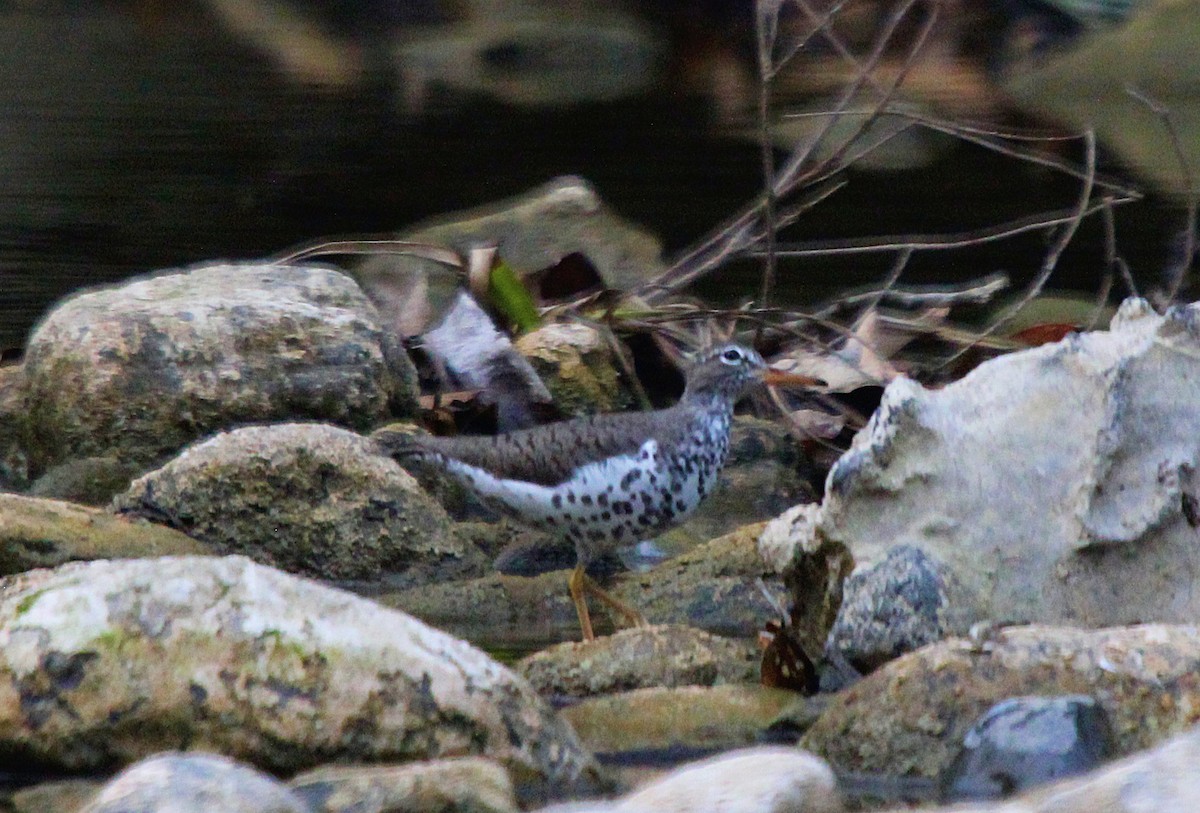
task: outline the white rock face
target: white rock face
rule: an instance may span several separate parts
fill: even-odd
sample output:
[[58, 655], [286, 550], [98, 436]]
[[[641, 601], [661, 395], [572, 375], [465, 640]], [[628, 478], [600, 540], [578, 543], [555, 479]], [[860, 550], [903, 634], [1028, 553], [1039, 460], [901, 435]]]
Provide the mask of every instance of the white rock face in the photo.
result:
[[24, 367], [34, 474], [62, 460], [115, 453], [138, 463], [151, 462], [216, 429], [246, 422], [311, 418], [363, 428], [388, 417], [390, 402], [413, 398], [404, 384], [416, 377], [396, 339], [382, 329], [377, 311], [351, 278], [330, 268], [247, 263], [209, 265], [158, 274], [75, 295], [56, 306], [29, 339]]
[[560, 786], [588, 785], [596, 769], [569, 726], [556, 716], [523, 679], [464, 642], [368, 600], [232, 556], [113, 560], [72, 564], [9, 578], [0, 592], [0, 747], [16, 770], [22, 754], [70, 770], [88, 770], [131, 762], [157, 751], [184, 748], [216, 752], [286, 774], [324, 762], [404, 761], [470, 753], [490, 756], [532, 780]]
[[1071, 622], [1097, 626], [1150, 620], [1188, 622], [1200, 617], [1200, 590], [1195, 589], [1195, 573], [1200, 571], [1200, 478], [1200, 305], [1178, 308], [1160, 317], [1141, 300], [1129, 300], [1119, 310], [1109, 332], [1092, 332], [990, 361], [946, 388], [931, 392], [904, 378], [890, 384], [878, 411], [830, 473], [826, 498], [819, 508], [779, 519], [790, 527], [771, 528], [766, 552], [778, 563], [781, 534], [803, 548], [822, 538], [845, 542], [860, 564], [879, 561], [893, 545], [913, 545], [946, 562], [983, 600], [985, 615], [1007, 621]]

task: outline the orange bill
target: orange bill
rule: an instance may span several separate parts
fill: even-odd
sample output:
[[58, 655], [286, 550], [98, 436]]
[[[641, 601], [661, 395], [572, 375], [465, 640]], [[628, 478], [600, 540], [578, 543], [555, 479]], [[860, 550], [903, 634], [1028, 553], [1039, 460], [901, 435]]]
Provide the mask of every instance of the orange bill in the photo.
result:
[[775, 386], [819, 387], [826, 383], [820, 379], [804, 375], [784, 372], [768, 368], [764, 373], [762, 378], [764, 383]]

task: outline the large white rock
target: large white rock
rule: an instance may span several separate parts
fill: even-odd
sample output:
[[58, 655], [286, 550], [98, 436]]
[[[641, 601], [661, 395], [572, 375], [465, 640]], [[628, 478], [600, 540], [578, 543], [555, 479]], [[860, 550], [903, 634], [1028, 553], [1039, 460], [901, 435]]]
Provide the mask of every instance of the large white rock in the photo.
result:
[[822, 505], [788, 513], [763, 535], [763, 553], [778, 563], [792, 551], [829, 539], [847, 544], [859, 564], [880, 561], [893, 546], [913, 545], [946, 562], [983, 601], [983, 614], [1006, 621], [1072, 622], [1095, 626], [1150, 620], [1191, 622], [1200, 616], [1200, 590], [1195, 590], [1195, 575], [1200, 569], [1200, 482], [1195, 473], [1200, 466], [1200, 305], [1176, 308], [1161, 317], [1140, 300], [1126, 301], [1108, 331], [1074, 335], [1060, 342], [992, 360], [943, 390], [928, 390], [903, 377], [890, 384], [875, 415], [831, 471]]
[[526, 681], [466, 643], [366, 599], [232, 556], [96, 561], [31, 572], [7, 579], [0, 591], [0, 747], [11, 770], [19, 770], [23, 759], [72, 771], [96, 770], [131, 762], [157, 751], [185, 748], [212, 751], [286, 774], [324, 762], [402, 761], [478, 753], [498, 759], [526, 781], [551, 786], [589, 785], [597, 769], [569, 726], [540, 699]]

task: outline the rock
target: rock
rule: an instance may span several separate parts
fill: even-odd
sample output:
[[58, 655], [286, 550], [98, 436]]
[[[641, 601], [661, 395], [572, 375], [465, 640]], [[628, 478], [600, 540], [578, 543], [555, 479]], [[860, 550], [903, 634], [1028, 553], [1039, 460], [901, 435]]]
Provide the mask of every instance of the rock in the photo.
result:
[[[1142, 813], [1146, 811], [1191, 811], [1200, 806], [1200, 776], [1195, 769], [1200, 756], [1200, 728], [1194, 727], [1146, 752], [1133, 755], [1079, 778], [1064, 780], [1028, 793], [1018, 799], [995, 807], [996, 813], [1096, 813]], [[980, 813], [979, 806], [971, 806], [971, 810]]]
[[757, 550], [767, 569], [781, 574], [791, 596], [789, 635], [807, 653], [822, 652], [842, 603], [843, 583], [854, 567], [854, 559], [844, 545], [837, 541], [806, 533], [819, 509], [817, 505], [807, 504], [794, 507], [766, 525], [757, 539]]
[[[754, 546], [761, 524], [736, 531], [664, 562], [646, 573], [624, 573], [608, 585], [614, 595], [638, 609], [653, 624], [683, 624], [728, 637], [751, 637], [778, 613], [757, 583], [766, 570]], [[417, 587], [380, 596], [379, 601], [404, 610], [436, 626], [447, 628], [473, 640], [501, 641], [512, 644], [543, 644], [548, 641], [575, 640], [579, 634], [577, 617], [566, 588], [569, 571], [556, 571], [533, 577], [490, 575], [477, 579]], [[595, 605], [592, 619], [599, 634], [613, 629], [606, 607]], [[787, 596], [776, 580], [768, 580], [767, 589], [779, 602]]]
[[61, 501], [35, 498], [21, 495], [0, 493], [0, 575], [16, 574], [36, 568], [53, 567], [70, 561], [130, 557], [150, 557], [171, 555], [204, 554], [207, 550], [204, 545], [177, 531], [154, 524], [113, 516], [108, 512]]
[[210, 813], [309, 813], [303, 802], [284, 785], [271, 777], [219, 755], [195, 753], [164, 753], [150, 757], [128, 768], [103, 787], [81, 813]]
[[118, 494], [126, 490], [133, 479], [142, 472], [115, 457], [88, 457], [70, 460], [49, 469], [30, 486], [27, 492], [30, 496], [61, 500], [92, 506], [105, 506]]
[[236, 557], [180, 557], [76, 563], [8, 578], [0, 595], [0, 748], [14, 771], [31, 761], [43, 769], [84, 772], [128, 763], [161, 750], [182, 747], [215, 751], [273, 772], [291, 773], [333, 760], [344, 762], [412, 761], [452, 755], [481, 755], [497, 759], [522, 780], [547, 788], [596, 790], [597, 769], [572, 732], [521, 678], [467, 644], [369, 600]]
[[834, 774], [827, 765], [815, 756], [790, 748], [767, 746], [734, 751], [684, 766], [620, 799], [612, 810], [622, 813], [653, 811], [657, 813], [821, 813], [838, 813], [843, 807]]
[[424, 813], [429, 810], [444, 813], [517, 813], [518, 808], [512, 784], [504, 768], [492, 760], [468, 757], [407, 764], [354, 767], [331, 766], [319, 768], [294, 777], [288, 785], [312, 813]]
[[29, 338], [24, 365], [30, 469], [34, 476], [67, 459], [113, 455], [132, 465], [152, 466], [188, 443], [215, 430], [243, 423], [293, 419], [324, 420], [360, 428], [382, 421], [394, 410], [415, 410], [415, 372], [396, 340], [381, 327], [377, 313], [351, 278], [328, 268], [247, 263], [210, 265], [159, 274], [71, 296], [54, 308]]
[[633, 396], [628, 387], [623, 385], [618, 360], [598, 329], [579, 323], [551, 323], [520, 337], [515, 344], [516, 349], [525, 357], [548, 387], [555, 406], [567, 417], [619, 411], [633, 405]]
[[843, 585], [843, 601], [825, 646], [851, 663], [859, 672], [867, 673], [899, 655], [950, 636], [966, 634], [972, 623], [979, 620], [978, 599], [970, 595], [948, 568], [917, 548], [903, 546], [891, 549], [882, 562], [850, 576]]
[[947, 767], [971, 724], [1000, 697], [1086, 693], [1094, 697], [1109, 718], [1118, 756], [1150, 746], [1192, 724], [1200, 696], [1192, 676], [1200, 670], [1200, 630], [1193, 626], [1146, 625], [1095, 630], [1037, 626], [1004, 628], [975, 639], [952, 639], [928, 646], [890, 662], [837, 696], [804, 737], [801, 743], [842, 770], [936, 777]]
[[712, 686], [685, 686], [670, 688], [650, 688], [590, 698], [564, 708], [560, 712], [591, 751], [607, 754], [652, 752], [662, 754], [681, 749], [723, 749], [747, 746], [756, 743], [768, 727], [797, 700], [793, 692], [748, 684], [724, 684]]
[[1195, 545], [1200, 496], [1200, 418], [1193, 382], [1200, 377], [1200, 305], [1173, 308], [1160, 317], [1139, 299], [1123, 303], [1108, 332], [1090, 332], [986, 362], [961, 380], [933, 392], [903, 378], [891, 382], [875, 415], [830, 472], [824, 503], [796, 523], [789, 538], [792, 551], [829, 542], [846, 545], [860, 563], [881, 561], [892, 546], [910, 545], [945, 563], [970, 591], [982, 598], [985, 618], [1103, 626], [1146, 620], [1191, 623], [1200, 615], [1200, 597], [1192, 575], [1200, 569], [1200, 546]]
[[1002, 798], [1060, 778], [1087, 773], [1106, 761], [1113, 752], [1111, 731], [1103, 709], [1088, 695], [1073, 695], [1056, 697], [1024, 697], [1005, 700], [990, 708], [967, 732], [960, 750], [939, 780], [939, 796], [945, 801], [976, 800]]
[[[397, 239], [447, 246], [463, 253], [479, 245], [497, 244], [500, 257], [519, 273], [526, 274], [550, 267], [572, 253], [582, 254], [595, 268], [607, 288], [629, 289], [664, 272], [660, 243], [654, 236], [613, 214], [586, 180], [565, 175], [518, 196], [413, 226], [397, 235]], [[407, 336], [423, 332], [444, 310], [456, 296], [461, 283], [459, 274], [431, 261], [408, 255], [380, 254], [366, 259], [352, 271], [396, 335]]]
[[566, 697], [585, 697], [640, 688], [751, 682], [757, 681], [760, 655], [751, 641], [719, 637], [690, 627], [671, 625], [661, 625], [622, 630], [590, 642], [566, 642], [526, 657], [516, 664], [516, 668], [543, 696]]
[[452, 533], [447, 515], [396, 462], [378, 453], [371, 441], [348, 430], [322, 424], [277, 424], [234, 429], [189, 447], [163, 467], [138, 479], [113, 504], [114, 510], [151, 519], [182, 529], [218, 553], [243, 553], [266, 564], [327, 579], [354, 580], [384, 580], [399, 587], [488, 570], [487, 559]]
[[[729, 637], [753, 637], [766, 622], [779, 616], [775, 606], [764, 596], [759, 584], [761, 577], [771, 575], [758, 555], [755, 543], [763, 525], [747, 526], [663, 562], [647, 572], [625, 574], [618, 579], [612, 591], [615, 596], [639, 609], [651, 623], [684, 624]], [[786, 596], [776, 580], [770, 579], [767, 587], [778, 602]]]
[[[431, 625], [472, 641], [521, 649], [539, 648], [553, 642], [577, 639], [580, 635], [578, 618], [567, 589], [568, 571], [556, 571], [533, 577], [510, 576], [494, 573], [474, 579], [425, 585], [404, 590], [385, 592], [374, 597], [382, 604], [402, 610]], [[593, 613], [593, 619], [598, 631], [610, 628], [607, 613]]]

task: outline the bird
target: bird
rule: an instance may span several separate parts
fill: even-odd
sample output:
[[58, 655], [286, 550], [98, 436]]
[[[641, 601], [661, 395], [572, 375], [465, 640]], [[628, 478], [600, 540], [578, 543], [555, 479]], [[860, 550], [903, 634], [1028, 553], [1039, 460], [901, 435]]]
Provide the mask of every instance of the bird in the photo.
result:
[[403, 464], [415, 461], [451, 476], [493, 508], [524, 525], [563, 536], [575, 544], [576, 565], [567, 581], [585, 642], [596, 639], [585, 595], [595, 596], [636, 627], [646, 623], [637, 610], [608, 593], [585, 572], [589, 562], [608, 552], [655, 536], [686, 518], [713, 489], [727, 455], [735, 403], [757, 383], [810, 386], [822, 383], [816, 379], [769, 369], [760, 353], [738, 343], [725, 343], [699, 352], [685, 374], [685, 390], [676, 405], [653, 411], [599, 414], [488, 436], [427, 436], [382, 429], [372, 436], [385, 454]]

